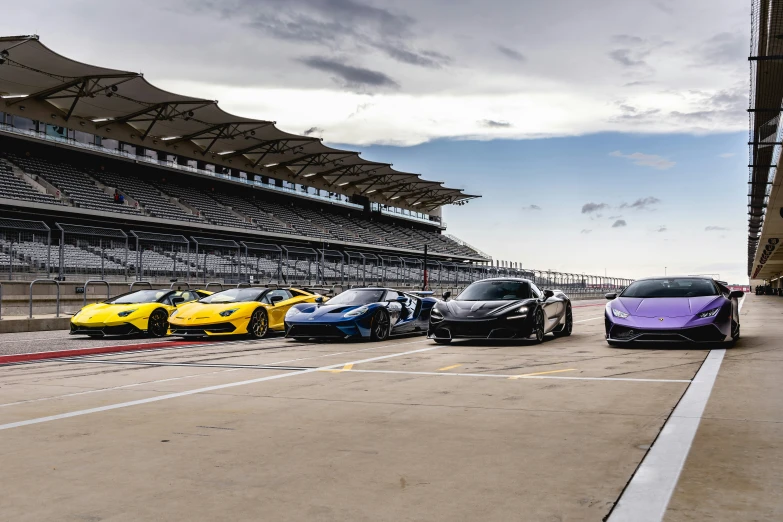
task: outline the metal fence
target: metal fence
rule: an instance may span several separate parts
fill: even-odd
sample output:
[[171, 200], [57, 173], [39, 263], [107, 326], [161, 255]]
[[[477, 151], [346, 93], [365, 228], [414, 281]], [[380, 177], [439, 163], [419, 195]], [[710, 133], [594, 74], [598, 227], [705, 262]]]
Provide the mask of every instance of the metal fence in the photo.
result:
[[44, 222], [9, 219], [0, 219], [0, 277], [7, 280], [20, 279], [33, 279], [50, 276], [52, 263], [51, 230]]
[[127, 234], [120, 229], [76, 225], [64, 223], [54, 223], [59, 233], [55, 235], [58, 241], [58, 257], [57, 262], [59, 279], [63, 280], [69, 276], [85, 275], [103, 280], [108, 279], [128, 279], [129, 242]]
[[[249, 242], [238, 243], [232, 240], [132, 231], [129, 237], [123, 230], [58, 223], [54, 234], [44, 222], [7, 219], [0, 219], [0, 280], [20, 279], [29, 280], [54, 277], [81, 280], [87, 279], [166, 282], [178, 281], [202, 285], [270, 284], [291, 285], [338, 285], [345, 287], [381, 285], [421, 290], [425, 276], [424, 258], [385, 254]], [[457, 292], [474, 281], [492, 277], [522, 277], [530, 279], [540, 288], [559, 289], [576, 298], [596, 296], [625, 287], [632, 280], [619, 278], [508, 266], [464, 263], [429, 258], [426, 263], [426, 273], [429, 289]]]

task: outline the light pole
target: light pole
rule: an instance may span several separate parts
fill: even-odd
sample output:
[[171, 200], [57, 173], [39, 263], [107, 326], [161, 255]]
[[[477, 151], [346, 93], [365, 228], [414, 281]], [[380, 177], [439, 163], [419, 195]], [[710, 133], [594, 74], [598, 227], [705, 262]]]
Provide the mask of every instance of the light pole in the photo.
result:
[[665, 276], [667, 276], [667, 267], [665, 267]]

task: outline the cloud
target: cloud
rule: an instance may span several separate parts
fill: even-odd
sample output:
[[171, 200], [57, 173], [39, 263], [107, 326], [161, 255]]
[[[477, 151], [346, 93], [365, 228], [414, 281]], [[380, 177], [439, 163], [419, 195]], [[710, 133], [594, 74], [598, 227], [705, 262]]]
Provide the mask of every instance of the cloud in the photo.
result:
[[375, 87], [392, 87], [396, 88], [400, 85], [384, 73], [354, 66], [348, 65], [332, 59], [316, 56], [301, 59], [301, 62], [314, 69], [330, 73], [334, 75], [333, 80], [337, 83], [350, 88]]
[[652, 196], [647, 197], [638, 199], [631, 204], [625, 203], [621, 204], [619, 208], [626, 208], [634, 210], [655, 210], [650, 207], [661, 202], [661, 200]]
[[539, 211], [542, 210], [540, 206], [533, 204], [529, 205], [522, 208], [523, 212], [525, 210]]
[[500, 44], [496, 44], [496, 49], [502, 54], [506, 57], [518, 62], [525, 62], [527, 59], [523, 54], [518, 51]]
[[658, 155], [654, 155], [637, 152], [630, 154], [623, 154], [620, 150], [609, 153], [609, 155], [613, 157], [617, 157], [629, 159], [636, 165], [643, 166], [648, 166], [655, 169], [662, 170], [666, 170], [673, 167], [676, 163]]
[[620, 219], [620, 220], [615, 221], [612, 226], [612, 228], [616, 228], [628, 226], [625, 220]]
[[504, 121], [498, 121], [489, 119], [485, 119], [480, 122], [482, 126], [492, 128], [505, 128], [512, 127], [511, 123]]
[[614, 216], [609, 216], [608, 219], [610, 220], [614, 220], [619, 219], [623, 217], [622, 215], [618, 215]]
[[696, 53], [698, 58], [697, 65], [703, 67], [720, 66], [743, 67], [747, 57], [748, 45], [748, 39], [744, 32], [721, 32], [709, 38], [700, 45], [696, 47]]
[[610, 58], [624, 67], [633, 67], [648, 66], [644, 59], [649, 53], [649, 51], [641, 51], [624, 48], [616, 49], [608, 53]]
[[584, 234], [586, 235], [591, 233], [593, 231], [590, 229], [582, 229], [580, 233], [580, 234]]
[[667, 232], [667, 227], [664, 225], [660, 225], [655, 231], [655, 232], [660, 233]]
[[314, 126], [303, 132], [303, 135], [308, 136], [315, 134], [316, 134], [320, 135], [324, 133], [324, 129]]
[[619, 44], [626, 45], [640, 45], [645, 43], [645, 39], [637, 36], [625, 34], [619, 34], [617, 35], [613, 35], [612, 38], [613, 41]]
[[730, 158], [736, 155], [736, 153], [721, 153], [723, 154], [719, 154], [718, 157], [723, 158]]
[[396, 60], [410, 65], [414, 65], [437, 69], [449, 64], [452, 60], [449, 56], [433, 51], [416, 51], [400, 46], [385, 43], [383, 44], [373, 44], [373, 46], [385, 52], [387, 55]]
[[609, 208], [609, 205], [605, 203], [596, 203], [590, 202], [583, 205], [581, 211], [582, 214], [590, 214], [599, 211], [603, 209]]
[[729, 230], [729, 228], [718, 226], [707, 226], [706, 228], [705, 226], [705, 231], [709, 232], [712, 231], [725, 231]]

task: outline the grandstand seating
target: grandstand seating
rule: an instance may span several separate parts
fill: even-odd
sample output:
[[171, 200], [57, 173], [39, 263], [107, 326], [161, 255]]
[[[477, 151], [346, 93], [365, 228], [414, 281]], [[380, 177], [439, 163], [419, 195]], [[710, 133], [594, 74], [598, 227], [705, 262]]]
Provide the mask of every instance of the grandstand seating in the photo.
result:
[[[297, 199], [250, 190], [240, 193], [216, 184], [207, 189], [202, 179], [186, 184], [173, 173], [168, 180], [159, 175], [153, 179], [147, 166], [96, 168], [82, 163], [73, 156], [60, 162], [45, 154], [17, 154], [6, 149], [1, 155], [30, 174], [40, 176], [60, 190], [76, 207], [124, 214], [145, 215], [192, 223], [208, 223], [233, 229], [303, 236], [323, 241], [340, 241], [369, 245], [384, 249], [402, 249], [422, 251], [427, 244], [430, 253], [478, 257], [475, 251], [434, 230], [425, 229], [406, 222], [335, 207]], [[6, 193], [31, 201], [57, 202], [53, 197], [39, 193], [14, 175], [12, 170], [0, 160], [0, 196]], [[139, 202], [139, 209], [115, 203], [109, 191], [104, 191], [98, 183], [118, 190]], [[183, 206], [195, 210], [199, 215], [190, 214]], [[173, 202], [172, 197], [178, 199], [182, 205]], [[220, 264], [214, 267], [220, 273]]]
[[12, 169], [11, 165], [0, 159], [0, 197], [41, 203], [55, 204], [59, 205], [61, 204], [53, 195], [40, 193], [23, 180], [16, 176]]
[[65, 163], [56, 163], [44, 158], [20, 156], [9, 152], [4, 152], [5, 158], [31, 174], [39, 175], [48, 182], [56, 187], [72, 201], [74, 205], [85, 209], [132, 214], [140, 214], [137, 209], [114, 202], [112, 197], [97, 186], [96, 182], [82, 170]]
[[144, 210], [152, 216], [167, 219], [196, 222], [203, 222], [202, 218], [187, 212], [178, 206], [170, 202], [170, 196], [165, 196], [152, 185], [134, 176], [124, 176], [114, 172], [92, 170], [93, 176], [108, 186], [116, 188], [138, 201]]

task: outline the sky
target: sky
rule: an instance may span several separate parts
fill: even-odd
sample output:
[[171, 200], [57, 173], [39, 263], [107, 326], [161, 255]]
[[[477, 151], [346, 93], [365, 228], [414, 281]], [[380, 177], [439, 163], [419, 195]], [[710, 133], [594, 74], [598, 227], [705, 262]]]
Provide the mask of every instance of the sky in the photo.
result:
[[483, 196], [463, 206], [443, 209], [449, 232], [498, 259], [519, 262], [525, 267], [636, 278], [656, 274], [712, 273], [732, 282], [746, 281], [747, 98], [750, 4], [733, 0], [506, 0], [398, 0], [394, 2], [355, 0], [152, 0], [90, 2], [78, 0], [48, 3], [45, 14], [21, 2], [0, 1], [0, 35], [38, 34], [44, 44], [64, 55], [87, 63], [142, 72], [151, 83], [174, 92], [219, 100], [222, 108], [239, 115], [277, 121], [282, 130], [322, 137], [327, 144], [363, 151], [364, 158], [393, 163], [396, 168]]

